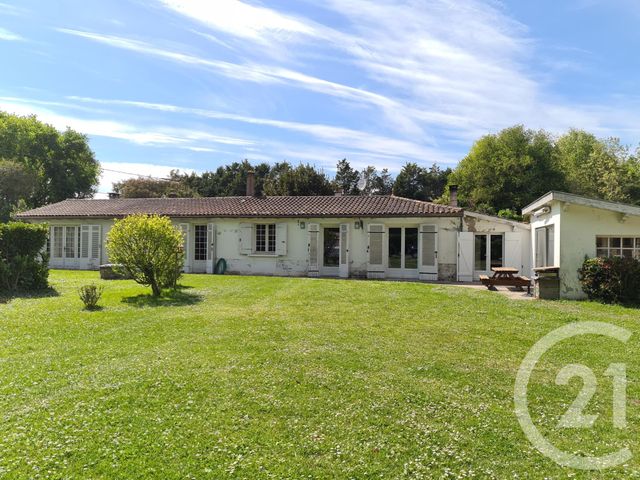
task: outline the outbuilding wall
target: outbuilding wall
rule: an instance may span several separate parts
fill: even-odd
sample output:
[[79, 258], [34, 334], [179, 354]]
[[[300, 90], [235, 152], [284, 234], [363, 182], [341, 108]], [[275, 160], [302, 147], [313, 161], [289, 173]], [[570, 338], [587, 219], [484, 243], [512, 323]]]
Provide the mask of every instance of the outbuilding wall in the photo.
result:
[[591, 258], [596, 256], [596, 236], [640, 237], [640, 216], [625, 216], [621, 213], [595, 208], [565, 203], [565, 207], [560, 207], [562, 220], [561, 227], [560, 259], [561, 285], [561, 297], [573, 299], [585, 297], [578, 278], [578, 271], [586, 256]]

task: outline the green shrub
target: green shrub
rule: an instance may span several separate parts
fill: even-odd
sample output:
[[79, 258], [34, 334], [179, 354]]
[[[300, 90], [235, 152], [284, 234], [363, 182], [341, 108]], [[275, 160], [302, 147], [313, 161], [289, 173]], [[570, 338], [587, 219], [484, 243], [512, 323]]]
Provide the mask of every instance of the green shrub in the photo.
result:
[[640, 261], [629, 258], [612, 257], [614, 258], [586, 258], [579, 272], [579, 276], [583, 290], [587, 294], [588, 298], [606, 303], [633, 304], [640, 304]]
[[0, 225], [0, 290], [33, 290], [48, 288], [48, 257], [44, 251], [48, 234], [48, 229], [46, 225], [15, 222]]
[[92, 284], [88, 284], [78, 288], [79, 296], [85, 307], [85, 309], [90, 310], [96, 309], [98, 302], [100, 299], [103, 291], [103, 287]]
[[120, 264], [122, 270], [139, 284], [152, 287], [153, 296], [159, 296], [163, 288], [175, 288], [182, 271], [184, 255], [183, 244], [183, 236], [180, 230], [173, 226], [169, 218], [155, 215], [144, 215], [140, 214], [126, 217], [116, 221], [107, 238], [107, 247], [110, 261], [116, 264]]

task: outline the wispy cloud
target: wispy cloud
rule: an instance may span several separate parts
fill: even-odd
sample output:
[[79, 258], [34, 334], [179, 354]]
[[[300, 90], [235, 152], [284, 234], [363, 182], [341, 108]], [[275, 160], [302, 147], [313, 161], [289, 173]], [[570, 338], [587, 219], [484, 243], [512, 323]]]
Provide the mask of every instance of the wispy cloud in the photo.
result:
[[[374, 105], [382, 110], [392, 128], [405, 135], [424, 135], [468, 142], [481, 134], [521, 122], [560, 131], [571, 126], [595, 125], [599, 128], [606, 128], [595, 114], [599, 109], [549, 95], [539, 77], [529, 66], [535, 47], [526, 27], [509, 17], [498, 2], [483, 2], [476, 0], [420, 0], [411, 2], [352, 0], [328, 0], [321, 5], [323, 9], [337, 16], [346, 27], [337, 30], [300, 16], [293, 16], [265, 7], [257, 7], [235, 0], [221, 6], [190, 0], [161, 0], [165, 6], [220, 35], [239, 38], [256, 46], [267, 43], [274, 49], [283, 49], [302, 63], [320, 45], [335, 51], [342, 60], [348, 62], [376, 88], [356, 92], [331, 85], [297, 71], [287, 70], [275, 74], [278, 78], [328, 95], [349, 96], [354, 100]], [[575, 61], [553, 60], [554, 70], [580, 70], [581, 65]], [[238, 11], [247, 12], [246, 19], [234, 19]], [[393, 91], [397, 96], [381, 95], [380, 91]], [[567, 114], [562, 117], [554, 116], [560, 109]]]
[[58, 29], [58, 31], [112, 46], [180, 63], [207, 68], [235, 80], [263, 83], [274, 83], [287, 84], [315, 92], [351, 101], [360, 104], [379, 107], [391, 117], [396, 125], [400, 125], [408, 132], [416, 134], [422, 133], [420, 128], [403, 112], [404, 106], [399, 102], [381, 94], [362, 89], [330, 81], [283, 67], [249, 63], [241, 64], [217, 60], [206, 59], [198, 56], [161, 48], [138, 40], [117, 36], [70, 29]]
[[98, 136], [128, 141], [139, 145], [156, 146], [171, 146], [179, 148], [192, 148], [199, 143], [209, 143], [240, 146], [248, 146], [253, 144], [251, 140], [230, 136], [218, 135], [203, 131], [165, 127], [145, 128], [118, 121], [89, 119], [59, 114], [49, 109], [37, 106], [40, 102], [13, 98], [9, 99], [0, 97], [0, 110], [6, 111], [20, 115], [37, 115], [40, 120], [50, 124], [61, 130], [69, 127], [91, 136]]
[[289, 41], [295, 36], [316, 36], [315, 29], [310, 22], [263, 7], [250, 5], [236, 0], [216, 0], [216, 2], [204, 2], [197, 0], [161, 0], [162, 4], [176, 12], [197, 21], [201, 22], [214, 29], [262, 43], [270, 43], [270, 39], [281, 39]]
[[0, 27], [0, 40], [9, 41], [24, 41], [25, 39], [21, 36], [4, 28]]
[[16, 16], [28, 14], [28, 10], [18, 6], [9, 4], [4, 2], [0, 2], [0, 14], [11, 15]]
[[227, 120], [249, 124], [266, 126], [306, 134], [317, 140], [352, 149], [360, 150], [374, 154], [409, 158], [422, 157], [433, 154], [433, 150], [424, 147], [422, 143], [411, 142], [389, 137], [342, 127], [320, 124], [286, 121], [241, 115], [197, 108], [184, 107], [173, 105], [135, 101], [100, 99], [72, 96], [68, 99], [77, 101], [103, 105], [112, 105], [126, 107], [133, 107], [175, 113], [184, 114], [219, 120]]

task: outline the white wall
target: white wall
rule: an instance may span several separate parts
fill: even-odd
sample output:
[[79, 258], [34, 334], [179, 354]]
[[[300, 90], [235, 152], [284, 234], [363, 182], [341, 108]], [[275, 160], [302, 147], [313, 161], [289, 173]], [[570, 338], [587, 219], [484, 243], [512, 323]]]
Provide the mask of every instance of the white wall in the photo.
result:
[[[223, 258], [227, 260], [228, 273], [288, 276], [303, 276], [307, 274], [308, 266], [308, 227], [310, 223], [317, 223], [322, 227], [337, 227], [343, 223], [349, 224], [350, 247], [349, 264], [349, 275], [356, 277], [366, 277], [368, 257], [368, 224], [383, 224], [387, 227], [417, 227], [422, 224], [433, 224], [438, 226], [438, 260], [444, 276], [452, 267], [455, 275], [456, 256], [456, 235], [460, 228], [460, 218], [456, 217], [399, 217], [395, 218], [362, 218], [362, 228], [356, 229], [355, 225], [361, 219], [349, 218], [333, 218], [267, 219], [179, 218], [171, 219], [175, 225], [189, 224], [188, 271], [194, 264], [193, 257], [194, 225], [212, 223], [216, 225], [216, 259]], [[240, 253], [239, 242], [240, 223], [287, 223], [287, 252], [285, 256], [263, 255], [245, 255]], [[107, 234], [113, 224], [112, 220], [93, 219], [73, 220], [56, 220], [47, 220], [49, 226], [60, 225], [101, 225], [102, 245], [100, 263], [108, 263], [109, 259], [105, 245]], [[77, 268], [67, 262], [67, 265], [52, 258], [51, 268]], [[320, 273], [329, 276], [337, 276], [337, 269], [321, 268]]]

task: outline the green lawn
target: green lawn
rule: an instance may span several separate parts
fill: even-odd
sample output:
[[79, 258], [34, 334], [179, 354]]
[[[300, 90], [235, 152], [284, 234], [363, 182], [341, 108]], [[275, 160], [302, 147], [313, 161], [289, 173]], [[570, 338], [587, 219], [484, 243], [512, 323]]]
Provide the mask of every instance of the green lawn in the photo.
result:
[[[185, 287], [172, 297], [152, 302], [146, 289], [128, 281], [101, 282], [105, 287], [101, 311], [83, 312], [77, 293], [78, 285], [97, 280], [97, 272], [54, 272], [50, 278], [55, 291], [44, 297], [4, 299], [0, 305], [0, 477], [13, 478], [513, 478], [632, 478], [640, 476], [639, 311], [586, 303], [512, 301], [494, 293], [454, 287], [407, 283], [189, 275], [182, 280]], [[562, 469], [538, 453], [526, 440], [513, 413], [513, 385], [519, 364], [531, 346], [553, 328], [578, 320], [600, 320], [628, 328], [635, 334], [626, 346], [605, 338], [586, 337], [567, 342], [546, 355], [531, 379], [530, 398], [533, 419], [555, 444], [570, 452], [604, 454], [628, 443], [635, 456], [628, 465], [595, 474]], [[592, 367], [601, 384], [587, 411], [601, 414], [592, 430], [558, 430], [554, 425], [580, 389], [579, 381], [560, 387], [553, 384], [558, 370], [567, 363], [584, 363]], [[611, 362], [626, 362], [628, 379], [628, 429], [616, 430], [611, 423], [611, 380], [602, 373]]]

